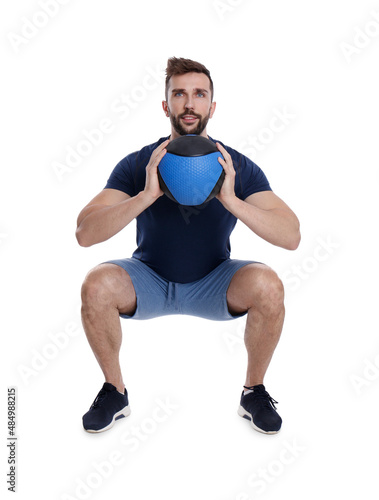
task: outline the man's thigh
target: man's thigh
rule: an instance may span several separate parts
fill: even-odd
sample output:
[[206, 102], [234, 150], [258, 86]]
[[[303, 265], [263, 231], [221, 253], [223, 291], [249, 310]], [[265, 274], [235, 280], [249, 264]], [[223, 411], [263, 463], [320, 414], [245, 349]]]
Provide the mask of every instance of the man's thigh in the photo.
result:
[[125, 312], [120, 310], [120, 316], [126, 319], [149, 319], [171, 313], [168, 301], [169, 282], [160, 276], [145, 264], [136, 258], [127, 258], [109, 261], [105, 264], [117, 267], [127, 273], [130, 278], [135, 293], [136, 301], [135, 307], [132, 313]]
[[180, 294], [181, 313], [186, 314], [193, 315], [217, 321], [232, 320], [243, 315], [246, 311], [237, 312], [233, 314], [230, 313], [227, 302], [227, 291], [234, 276], [239, 270], [252, 264], [254, 261], [249, 261], [234, 259], [228, 259], [223, 262], [207, 275], [203, 278], [194, 282], [186, 284], [180, 286], [179, 290]]

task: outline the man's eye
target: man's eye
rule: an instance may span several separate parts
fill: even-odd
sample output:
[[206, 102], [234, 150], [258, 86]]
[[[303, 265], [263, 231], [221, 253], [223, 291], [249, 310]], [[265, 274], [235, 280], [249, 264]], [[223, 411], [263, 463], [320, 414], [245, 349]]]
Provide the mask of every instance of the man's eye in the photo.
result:
[[174, 96], [181, 96], [184, 94], [180, 92], [178, 92], [174, 94], [176, 95]]
[[204, 93], [200, 92], [199, 93], [198, 91], [197, 96], [202, 97], [204, 97]]

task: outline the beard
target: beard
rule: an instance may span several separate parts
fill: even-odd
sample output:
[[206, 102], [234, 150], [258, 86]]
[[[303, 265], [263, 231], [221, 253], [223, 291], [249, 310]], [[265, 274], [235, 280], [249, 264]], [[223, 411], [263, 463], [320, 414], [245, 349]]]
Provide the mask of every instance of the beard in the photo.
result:
[[[188, 134], [192, 134], [199, 135], [203, 132], [206, 127], [210, 117], [211, 109], [208, 114], [208, 115], [203, 118], [202, 116], [192, 112], [185, 112], [181, 114], [176, 116], [172, 114], [169, 108], [168, 109], [170, 121], [174, 129], [179, 135], [183, 136]], [[186, 115], [194, 116], [198, 119], [198, 123], [192, 131], [191, 129], [192, 125], [188, 126], [189, 130], [186, 130], [179, 120]]]

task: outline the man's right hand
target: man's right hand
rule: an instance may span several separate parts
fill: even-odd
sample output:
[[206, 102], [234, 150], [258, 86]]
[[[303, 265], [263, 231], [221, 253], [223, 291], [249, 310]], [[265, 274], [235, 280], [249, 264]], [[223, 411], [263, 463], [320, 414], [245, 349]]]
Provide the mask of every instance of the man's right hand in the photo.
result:
[[164, 194], [160, 187], [159, 183], [158, 174], [158, 166], [161, 160], [166, 153], [166, 147], [170, 141], [169, 139], [161, 144], [154, 150], [146, 167], [146, 178], [144, 192], [149, 198], [151, 197], [154, 201]]

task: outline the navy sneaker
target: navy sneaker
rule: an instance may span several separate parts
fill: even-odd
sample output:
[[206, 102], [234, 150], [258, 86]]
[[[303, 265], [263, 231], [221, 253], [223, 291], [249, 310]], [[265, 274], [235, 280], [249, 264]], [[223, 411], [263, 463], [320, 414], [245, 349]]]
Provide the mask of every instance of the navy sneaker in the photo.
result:
[[276, 410], [275, 403], [277, 403], [267, 392], [264, 385], [260, 384], [252, 387], [244, 387], [253, 391], [245, 395], [243, 390], [241, 397], [240, 405], [237, 413], [242, 417], [250, 421], [253, 428], [258, 431], [267, 434], [275, 434], [281, 429], [282, 420]]
[[116, 420], [129, 416], [131, 412], [128, 401], [128, 397], [126, 389], [123, 396], [116, 387], [106, 381], [91, 406], [89, 410], [83, 417], [83, 426], [86, 431], [95, 433], [105, 431], [111, 428], [114, 424]]

